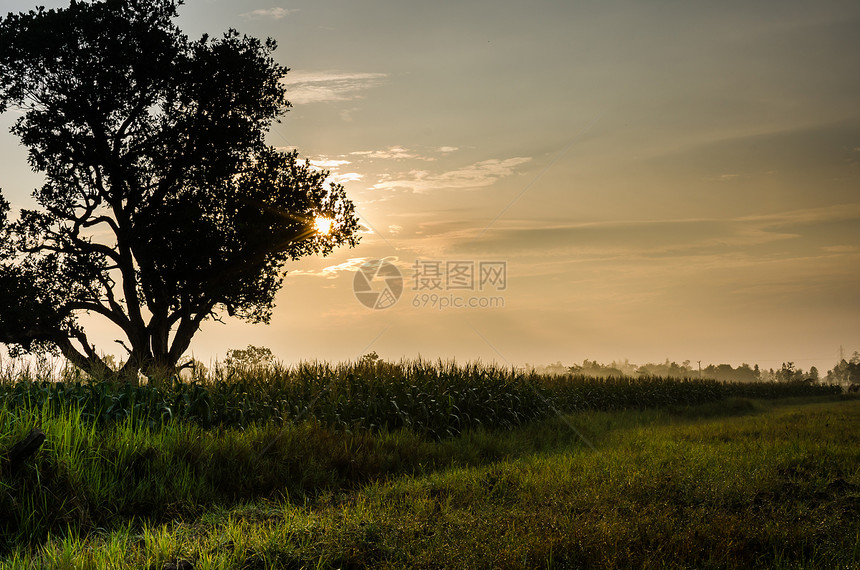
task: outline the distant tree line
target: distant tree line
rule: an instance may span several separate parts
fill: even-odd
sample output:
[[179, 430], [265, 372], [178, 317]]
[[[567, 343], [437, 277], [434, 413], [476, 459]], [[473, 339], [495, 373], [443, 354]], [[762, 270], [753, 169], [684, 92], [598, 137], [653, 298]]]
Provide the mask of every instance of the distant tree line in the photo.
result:
[[827, 374], [826, 381], [831, 383], [846, 384], [860, 384], [860, 352], [855, 351], [849, 360], [841, 359], [839, 363], [831, 370]]
[[547, 365], [531, 366], [527, 364], [526, 369], [539, 373], [554, 375], [577, 374], [598, 378], [605, 378], [626, 376], [635, 377], [694, 378], [703, 377], [725, 382], [778, 382], [783, 383], [800, 382], [809, 383], [822, 382], [830, 384], [860, 384], [860, 352], [854, 352], [849, 360], [842, 359], [823, 378], [815, 365], [806, 371], [796, 366], [794, 362], [786, 362], [778, 369], [761, 369], [758, 364], [751, 366], [744, 362], [736, 368], [729, 364], [708, 365], [700, 369], [692, 367], [690, 359], [679, 363], [667, 360], [663, 363], [649, 363], [641, 365], [630, 363], [627, 359], [606, 364], [586, 359], [581, 364], [565, 365], [560, 361]]

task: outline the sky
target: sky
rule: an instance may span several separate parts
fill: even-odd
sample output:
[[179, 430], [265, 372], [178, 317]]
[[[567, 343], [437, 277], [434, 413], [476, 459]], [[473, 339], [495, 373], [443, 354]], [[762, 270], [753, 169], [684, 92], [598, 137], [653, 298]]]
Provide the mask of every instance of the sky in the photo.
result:
[[[597, 361], [747, 363], [773, 369], [788, 361], [825, 371], [860, 346], [860, 30], [860, 3], [853, 1], [538, 1], [474, 0], [423, 2], [384, 0], [189, 0], [180, 10], [179, 25], [192, 37], [233, 29], [278, 41], [277, 60], [292, 69], [286, 78], [292, 109], [268, 136], [272, 146], [294, 148], [345, 186], [364, 227], [358, 247], [291, 263], [270, 325], [207, 321], [192, 343], [193, 356], [207, 363], [247, 344], [269, 347], [285, 364], [310, 360], [347, 361], [373, 351], [389, 361], [416, 357], [517, 365]], [[15, 115], [0, 116], [0, 187], [15, 206], [26, 207], [40, 177], [27, 169], [26, 152], [8, 131]], [[114, 352], [116, 332], [99, 322], [90, 323], [101, 349]], [[3, 0], [2, 12], [29, 10], [34, 2]], [[50, 9], [68, 3], [39, 0]]]

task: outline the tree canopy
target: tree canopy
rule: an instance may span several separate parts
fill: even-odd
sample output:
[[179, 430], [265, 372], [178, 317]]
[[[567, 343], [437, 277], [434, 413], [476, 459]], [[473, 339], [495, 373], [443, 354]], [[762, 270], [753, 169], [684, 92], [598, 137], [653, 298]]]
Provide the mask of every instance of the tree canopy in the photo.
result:
[[[357, 243], [358, 220], [342, 186], [326, 182], [328, 174], [300, 161], [296, 152], [284, 152], [265, 143], [266, 132], [289, 108], [283, 80], [288, 70], [273, 59], [276, 42], [245, 36], [231, 29], [218, 38], [189, 39], [173, 22], [182, 0], [117, 0], [72, 2], [67, 9], [36, 10], [0, 18], [0, 113], [14, 107], [22, 114], [11, 130], [29, 150], [30, 168], [44, 175], [45, 184], [32, 193], [38, 207], [13, 213], [0, 193], [0, 340], [14, 350], [57, 349], [73, 363], [90, 372], [104, 372], [104, 364], [78, 321], [83, 314], [101, 315], [121, 331], [128, 356], [120, 374], [129, 378], [173, 369], [203, 321], [225, 313], [253, 322], [269, 322], [287, 261]], [[334, 221], [326, 235], [315, 230], [314, 220], [323, 217]]]

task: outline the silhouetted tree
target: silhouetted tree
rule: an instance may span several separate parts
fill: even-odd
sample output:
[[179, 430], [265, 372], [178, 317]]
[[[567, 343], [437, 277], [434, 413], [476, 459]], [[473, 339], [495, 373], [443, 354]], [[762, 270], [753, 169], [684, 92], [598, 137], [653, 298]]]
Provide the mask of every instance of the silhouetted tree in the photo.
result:
[[624, 376], [622, 371], [610, 365], [603, 365], [596, 361], [590, 361], [586, 358], [581, 365], [575, 365], [569, 368], [569, 372], [573, 374], [580, 374], [591, 377], [601, 378], [620, 377]]
[[382, 362], [376, 350], [361, 356], [358, 361], [359, 365], [371, 366], [371, 367], [375, 366], [379, 363]]
[[747, 363], [743, 363], [736, 369], [729, 364], [709, 365], [702, 370], [705, 377], [714, 379], [725, 382], [752, 382], [760, 380], [758, 365], [751, 369]]
[[828, 372], [826, 380], [831, 383], [846, 384], [860, 384], [860, 353], [855, 352], [849, 360], [843, 359], [835, 365], [833, 369]]
[[796, 368], [793, 362], [786, 362], [788, 363], [783, 363], [781, 369], [776, 372], [775, 375], [778, 382], [800, 382], [805, 380], [806, 378], [801, 369]]
[[[100, 315], [122, 331], [128, 356], [119, 376], [135, 380], [139, 370], [150, 376], [172, 370], [204, 320], [224, 312], [252, 322], [268, 322], [286, 262], [343, 245], [356, 245], [358, 221], [341, 185], [324, 185], [327, 174], [299, 161], [296, 152], [281, 152], [265, 143], [265, 132], [289, 108], [282, 80], [288, 70], [274, 61], [275, 42], [244, 36], [231, 29], [218, 39], [189, 40], [173, 23], [182, 0], [117, 0], [73, 2], [66, 9], [39, 9], [0, 18], [0, 113], [12, 107], [23, 112], [11, 130], [29, 150], [29, 166], [45, 175], [46, 183], [32, 194], [39, 206], [11, 218], [9, 203], [0, 197], [0, 340], [15, 351], [57, 348], [74, 364], [92, 373], [104, 373], [105, 365], [79, 323], [81, 314]], [[316, 216], [335, 220], [325, 236], [313, 230]]]
[[742, 363], [735, 371], [734, 377], [735, 381], [742, 382], [756, 382], [759, 376], [757, 364], [753, 370], [747, 363]]
[[270, 349], [266, 347], [259, 347], [252, 345], [248, 345], [246, 349], [231, 349], [227, 351], [227, 355], [224, 363], [228, 369], [254, 368], [273, 365], [275, 361], [274, 355]]
[[677, 378], [692, 377], [692, 371], [689, 360], [684, 361], [681, 365], [667, 359], [664, 363], [660, 364], [651, 363], [645, 364], [636, 369], [636, 374], [640, 377], [654, 377]]

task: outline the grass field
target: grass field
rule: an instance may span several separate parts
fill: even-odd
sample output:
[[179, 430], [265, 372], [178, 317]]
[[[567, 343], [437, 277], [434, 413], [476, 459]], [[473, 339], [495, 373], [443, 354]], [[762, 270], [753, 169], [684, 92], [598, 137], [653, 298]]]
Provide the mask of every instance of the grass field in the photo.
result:
[[[592, 382], [546, 378], [539, 396], [557, 409], [575, 392], [577, 404], [558, 414], [535, 414], [495, 425], [486, 419], [445, 436], [415, 420], [390, 425], [377, 421], [333, 421], [327, 413], [243, 421], [235, 424], [211, 420], [218, 414], [216, 392], [196, 400], [209, 402], [209, 422], [182, 412], [195, 402], [191, 397], [176, 403], [175, 394], [192, 394], [194, 387], [164, 388], [157, 406], [173, 405], [169, 413], [155, 415], [127, 403], [146, 399], [103, 390], [102, 410], [112, 401], [114, 415], [94, 414], [81, 399], [51, 400], [46, 384], [7, 385], [0, 417], [0, 449], [4, 449], [34, 425], [40, 425], [48, 439], [30, 463], [12, 475], [7, 468], [0, 483], [0, 568], [169, 568], [191, 563], [194, 568], [750, 568], [858, 568], [860, 561], [860, 402], [834, 393], [765, 399], [741, 397], [711, 384]], [[340, 402], [340, 410], [369, 409], [368, 394], [391, 396], [383, 385], [352, 377], [352, 398], [341, 400], [342, 385], [329, 379], [329, 390], [315, 401]], [[517, 407], [515, 378], [488, 375], [483, 389], [496, 388], [495, 399]], [[428, 386], [447, 377], [438, 373], [433, 382], [413, 382], [394, 398], [410, 411], [408, 393], [418, 402], [437, 398]], [[466, 383], [449, 383], [447, 409], [462, 411]], [[652, 405], [627, 405], [622, 394], [652, 391]], [[710, 397], [686, 404], [685, 390]]]

